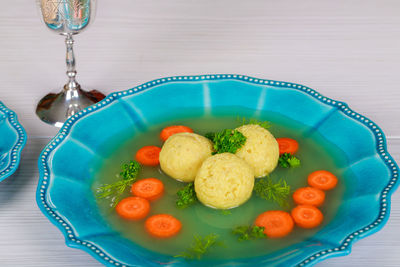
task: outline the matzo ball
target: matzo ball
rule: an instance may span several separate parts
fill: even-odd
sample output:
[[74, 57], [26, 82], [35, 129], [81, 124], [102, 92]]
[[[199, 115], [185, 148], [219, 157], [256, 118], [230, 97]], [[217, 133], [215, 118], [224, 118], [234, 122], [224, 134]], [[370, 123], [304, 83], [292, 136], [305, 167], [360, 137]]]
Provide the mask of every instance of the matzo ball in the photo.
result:
[[262, 127], [258, 125], [252, 124], [244, 125], [236, 129], [244, 135], [247, 139], [245, 145], [236, 152], [237, 156], [243, 159], [254, 168], [254, 172], [256, 177], [263, 177], [267, 175], [273, 171], [276, 167], [278, 163], [279, 157], [279, 147], [277, 142], [273, 135], [269, 131]]
[[204, 205], [219, 209], [227, 209], [236, 207], [247, 201], [251, 196], [254, 185], [254, 172], [252, 167], [243, 160], [231, 153], [220, 153], [206, 159], [200, 168], [195, 179], [195, 189], [197, 197]]
[[211, 156], [212, 150], [212, 142], [208, 139], [200, 135], [193, 133], [179, 133], [173, 135], [167, 139], [162, 148], [159, 157], [161, 169], [168, 175], [175, 179], [186, 182], [192, 182], [195, 178], [198, 170], [205, 159]]

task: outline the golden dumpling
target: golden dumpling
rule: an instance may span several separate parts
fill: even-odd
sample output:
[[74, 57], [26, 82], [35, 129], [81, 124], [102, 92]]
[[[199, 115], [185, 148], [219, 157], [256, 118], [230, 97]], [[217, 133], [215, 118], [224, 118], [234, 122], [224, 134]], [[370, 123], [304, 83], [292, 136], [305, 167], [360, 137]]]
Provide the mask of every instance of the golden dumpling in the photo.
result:
[[211, 156], [212, 152], [212, 142], [208, 139], [200, 135], [193, 133], [179, 133], [173, 135], [166, 140], [159, 155], [160, 165], [161, 169], [168, 175], [177, 180], [187, 182], [192, 182], [195, 178], [198, 170], [205, 159]]
[[195, 189], [197, 197], [204, 205], [219, 209], [228, 209], [236, 207], [244, 203], [251, 197], [254, 185], [254, 172], [252, 167], [243, 160], [231, 153], [220, 153], [212, 156], [206, 159], [200, 168], [195, 179]]
[[278, 163], [279, 157], [279, 147], [277, 142], [273, 135], [269, 131], [262, 127], [258, 125], [254, 124], [247, 124], [249, 125], [244, 125], [236, 129], [240, 132], [247, 138], [244, 146], [239, 149], [236, 153], [236, 155], [246, 161], [250, 165], [254, 168], [255, 178], [263, 177], [267, 175], [273, 171], [276, 167]]

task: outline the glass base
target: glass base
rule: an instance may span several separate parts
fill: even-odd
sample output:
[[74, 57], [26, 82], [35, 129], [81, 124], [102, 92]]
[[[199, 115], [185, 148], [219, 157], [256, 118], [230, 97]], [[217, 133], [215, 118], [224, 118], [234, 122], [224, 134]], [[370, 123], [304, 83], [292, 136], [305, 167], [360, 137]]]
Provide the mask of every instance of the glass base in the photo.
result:
[[39, 102], [36, 109], [36, 113], [39, 118], [43, 121], [49, 124], [57, 127], [61, 127], [68, 118], [83, 109], [102, 100], [106, 96], [97, 90], [85, 91], [79, 88], [78, 89], [68, 90], [67, 91], [65, 87], [64, 90], [57, 94], [51, 93], [42, 98]]

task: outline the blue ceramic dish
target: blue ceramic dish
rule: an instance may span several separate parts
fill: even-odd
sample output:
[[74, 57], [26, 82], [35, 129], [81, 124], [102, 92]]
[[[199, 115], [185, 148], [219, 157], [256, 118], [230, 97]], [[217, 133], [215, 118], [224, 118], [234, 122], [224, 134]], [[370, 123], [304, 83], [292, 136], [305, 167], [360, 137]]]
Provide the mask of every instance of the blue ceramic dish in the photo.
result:
[[[203, 76], [184, 76], [165, 78], [152, 81], [123, 92], [113, 93], [99, 103], [88, 108], [71, 117], [64, 125], [60, 131], [42, 152], [39, 159], [40, 179], [37, 192], [37, 203], [42, 211], [64, 234], [68, 246], [85, 250], [105, 265], [148, 266], [166, 265], [173, 266], [187, 266], [188, 262], [146, 250], [125, 239], [110, 229], [100, 216], [90, 186], [94, 170], [90, 168], [90, 162], [97, 157], [101, 157], [101, 147], [106, 143], [113, 142], [113, 137], [131, 129], [137, 129], [162, 122], [166, 116], [173, 116], [174, 112], [186, 109], [203, 109], [206, 113], [218, 108], [237, 106], [261, 112], [274, 112], [283, 115], [316, 131], [331, 143], [342, 149], [349, 163], [348, 168], [355, 178], [349, 197], [340, 204], [337, 216], [314, 236], [314, 241], [307, 240], [280, 251], [273, 256], [267, 256], [248, 259], [240, 259], [234, 262], [211, 261], [206, 263], [190, 262], [190, 265], [238, 265], [309, 266], [327, 258], [349, 254], [353, 243], [381, 229], [389, 218], [390, 206], [390, 196], [398, 185], [398, 167], [387, 151], [385, 138], [381, 129], [373, 122], [352, 110], [343, 102], [332, 100], [305, 86], [297, 84], [260, 79], [239, 75], [205, 75]], [[320, 241], [315, 246], [315, 239]]]
[[26, 133], [24, 129], [17, 119], [17, 115], [13, 111], [9, 109], [0, 101], [0, 182], [8, 177], [14, 173], [18, 167], [20, 159], [21, 152], [26, 142]]

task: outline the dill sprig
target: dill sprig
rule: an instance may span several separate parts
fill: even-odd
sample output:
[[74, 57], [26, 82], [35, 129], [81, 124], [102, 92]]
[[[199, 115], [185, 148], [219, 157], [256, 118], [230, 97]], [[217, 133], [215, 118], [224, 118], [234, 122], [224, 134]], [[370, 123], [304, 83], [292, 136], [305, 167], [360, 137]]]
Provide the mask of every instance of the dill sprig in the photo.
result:
[[279, 158], [279, 165], [284, 168], [295, 168], [300, 166], [301, 164], [300, 160], [296, 157], [289, 153], [283, 153]]
[[98, 187], [95, 194], [96, 198], [101, 199], [106, 199], [111, 201], [110, 205], [113, 209], [118, 203], [123, 193], [125, 192], [126, 188], [133, 184], [137, 179], [138, 174], [141, 168], [140, 164], [135, 161], [131, 161], [130, 163], [124, 164], [121, 167], [122, 170], [118, 176], [123, 179], [111, 184], [104, 184]]
[[265, 238], [267, 237], [265, 233], [264, 232], [265, 228], [264, 227], [254, 226], [239, 226], [232, 230], [233, 234], [240, 236], [238, 238], [239, 241], [250, 240], [254, 239]]
[[192, 182], [190, 183], [189, 183], [184, 187], [177, 192], [177, 194], [178, 198], [176, 202], [176, 206], [181, 209], [185, 208], [197, 202], [197, 197], [194, 188], [194, 183]]
[[216, 133], [208, 133], [204, 136], [211, 140], [214, 144], [213, 145], [214, 150], [213, 154], [224, 153], [226, 152], [230, 153], [234, 153], [233, 154], [245, 144], [247, 138], [240, 132], [236, 130], [230, 129], [226, 129]]
[[229, 210], [221, 210], [221, 214], [224, 215], [230, 215], [233, 213]]
[[239, 122], [241, 126], [251, 124], [258, 125], [266, 129], [269, 129], [271, 127], [271, 123], [267, 121], [261, 121], [257, 119], [252, 118], [248, 119], [244, 117], [243, 118], [239, 117], [237, 117], [237, 121]]
[[180, 257], [192, 260], [195, 259], [201, 259], [203, 255], [207, 253], [212, 247], [219, 246], [223, 245], [223, 242], [218, 241], [219, 237], [219, 235], [213, 233], [206, 236], [202, 237], [199, 235], [194, 235], [194, 239], [192, 243], [188, 249], [180, 254], [178, 255], [173, 256], [176, 257]]
[[289, 204], [287, 199], [290, 193], [290, 187], [284, 179], [280, 179], [278, 182], [274, 183], [270, 177], [261, 179], [257, 179], [254, 186], [254, 190], [256, 195], [266, 200], [269, 200], [277, 203], [282, 207], [288, 207]]

